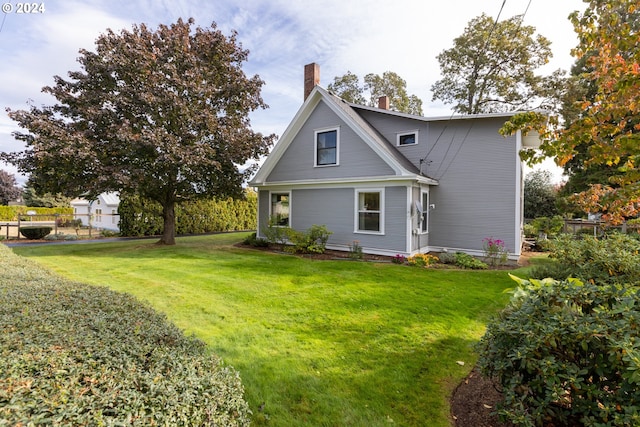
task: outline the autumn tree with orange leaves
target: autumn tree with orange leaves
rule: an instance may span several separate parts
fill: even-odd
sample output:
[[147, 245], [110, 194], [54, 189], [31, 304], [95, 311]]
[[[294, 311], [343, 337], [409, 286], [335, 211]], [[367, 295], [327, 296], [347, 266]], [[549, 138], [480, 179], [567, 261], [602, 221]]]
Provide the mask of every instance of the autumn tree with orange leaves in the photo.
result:
[[576, 102], [578, 113], [570, 123], [559, 124], [553, 117], [537, 113], [527, 113], [516, 116], [503, 127], [502, 134], [510, 134], [521, 128], [524, 132], [532, 130], [540, 131], [543, 141], [539, 151], [524, 151], [521, 156], [531, 164], [539, 161], [546, 157], [553, 157], [558, 165], [564, 165], [580, 152], [586, 150], [585, 166], [601, 165], [612, 169], [607, 182], [594, 184], [588, 189], [571, 198], [584, 212], [603, 213], [603, 218], [615, 224], [640, 214], [640, 0], [591, 0], [583, 14], [573, 13], [571, 19], [579, 39], [579, 44], [572, 52], [575, 57], [586, 61], [586, 71], [580, 78], [591, 83], [595, 88], [595, 95], [590, 99], [581, 99]]

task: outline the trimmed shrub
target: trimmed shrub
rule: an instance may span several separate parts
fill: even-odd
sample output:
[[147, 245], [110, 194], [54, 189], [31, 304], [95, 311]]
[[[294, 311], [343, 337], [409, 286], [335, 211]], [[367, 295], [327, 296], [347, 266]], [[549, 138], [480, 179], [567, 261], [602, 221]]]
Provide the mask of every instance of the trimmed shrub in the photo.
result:
[[16, 221], [19, 217], [28, 219], [27, 211], [35, 211], [37, 216], [39, 215], [38, 219], [41, 220], [51, 221], [56, 219], [56, 214], [73, 215], [73, 208], [69, 207], [59, 207], [53, 208], [18, 206], [0, 206], [0, 221]]
[[[176, 219], [176, 233], [180, 235], [227, 231], [236, 231], [255, 230], [257, 226], [257, 196], [255, 192], [247, 190], [244, 199], [207, 199], [188, 201], [177, 204], [175, 209]], [[148, 236], [161, 234], [164, 226], [162, 216], [162, 208], [157, 202], [130, 195], [121, 195], [121, 202], [118, 210], [120, 217], [120, 234], [124, 236]]]
[[37, 425], [60, 426], [117, 425], [138, 426], [161, 425], [202, 426], [249, 426], [249, 409], [243, 398], [243, 389], [238, 373], [211, 354], [202, 341], [185, 335], [162, 315], [128, 295], [114, 292], [102, 287], [89, 286], [65, 280], [14, 254], [0, 244], [0, 257], [4, 267], [0, 282], [0, 419], [9, 425]]
[[502, 388], [504, 400], [497, 412], [516, 425], [529, 427], [547, 425], [580, 426], [640, 426], [640, 400], [637, 395], [640, 381], [640, 292], [638, 287], [624, 289], [608, 285], [601, 286], [572, 279], [557, 281], [551, 279], [526, 281], [512, 276], [518, 283], [509, 304], [494, 321], [490, 322], [479, 344], [479, 366], [484, 375], [497, 379]]
[[50, 234], [53, 228], [49, 226], [23, 226], [18, 229], [22, 235], [28, 239], [33, 240], [39, 240], [44, 238]]

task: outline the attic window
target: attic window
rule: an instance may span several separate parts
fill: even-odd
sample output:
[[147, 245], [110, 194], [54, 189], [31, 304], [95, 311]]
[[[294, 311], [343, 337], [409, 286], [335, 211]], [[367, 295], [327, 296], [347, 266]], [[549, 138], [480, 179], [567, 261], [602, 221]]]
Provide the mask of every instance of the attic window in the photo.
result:
[[409, 132], [406, 132], [397, 134], [397, 145], [400, 146], [414, 145], [418, 144], [418, 131], [413, 131]]
[[339, 164], [339, 128], [336, 128], [320, 130], [315, 131], [315, 166], [334, 166]]

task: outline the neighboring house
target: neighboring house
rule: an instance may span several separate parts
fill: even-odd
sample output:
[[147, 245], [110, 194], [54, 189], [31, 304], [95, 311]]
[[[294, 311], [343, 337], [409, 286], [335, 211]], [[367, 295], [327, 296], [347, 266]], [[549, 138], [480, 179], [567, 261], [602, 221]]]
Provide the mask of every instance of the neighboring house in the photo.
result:
[[519, 152], [524, 145], [535, 145], [539, 138], [516, 135], [504, 138], [497, 131], [512, 114], [489, 114], [430, 118], [389, 111], [387, 97], [381, 97], [379, 108], [356, 105], [342, 100], [319, 86], [319, 67], [315, 64], [305, 65], [305, 101], [250, 184], [258, 190], [258, 236], [272, 218], [277, 226], [288, 226], [302, 231], [315, 224], [324, 224], [332, 233], [326, 247], [345, 251], [357, 240], [365, 253], [409, 256], [417, 253], [462, 251], [474, 255], [482, 255], [483, 239], [489, 237], [504, 240], [511, 260], [519, 259], [523, 238], [523, 172]]
[[70, 203], [74, 210], [74, 217], [82, 221], [83, 225], [87, 225], [91, 224], [92, 227], [115, 231], [119, 231], [119, 221], [118, 208], [120, 201], [118, 193], [112, 192], [101, 193], [95, 200], [89, 200], [81, 198], [73, 199]]

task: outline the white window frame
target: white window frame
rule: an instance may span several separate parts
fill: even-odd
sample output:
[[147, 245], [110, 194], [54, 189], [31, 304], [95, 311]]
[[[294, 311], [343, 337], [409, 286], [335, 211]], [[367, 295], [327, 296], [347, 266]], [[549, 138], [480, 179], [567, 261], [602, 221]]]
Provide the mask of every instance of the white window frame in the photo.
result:
[[[355, 213], [354, 218], [354, 233], [363, 234], [384, 235], [385, 213], [385, 193], [384, 188], [355, 188], [355, 197], [354, 209]], [[361, 212], [368, 212], [377, 213], [379, 214], [379, 230], [376, 231], [372, 230], [363, 230], [359, 229], [359, 218]], [[361, 193], [379, 193], [380, 200], [379, 201], [379, 210], [361, 210], [359, 202]]]
[[292, 215], [291, 202], [291, 191], [269, 191], [269, 222], [274, 215], [273, 210], [273, 195], [287, 195], [289, 202], [289, 212], [288, 221], [287, 225], [273, 225], [276, 227], [291, 227], [291, 219]]
[[[331, 127], [319, 129], [314, 130], [314, 167], [330, 167], [339, 166], [340, 160], [340, 126], [336, 127]], [[336, 131], [336, 162], [331, 164], [318, 164], [318, 135], [322, 133], [333, 132], [331, 131]]]
[[[396, 138], [396, 145], [399, 147], [418, 145], [419, 141], [419, 131], [417, 130], [411, 130], [413, 131], [408, 131], [397, 133]], [[406, 136], [408, 135], [414, 135], [415, 142], [411, 144], [402, 144], [400, 143], [401, 137]]]
[[[422, 222], [420, 225], [420, 234], [429, 234], [429, 217], [430, 195], [429, 190], [421, 189], [420, 194], [420, 202], [422, 205]], [[426, 204], [425, 201], [425, 194], [426, 196]]]

